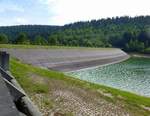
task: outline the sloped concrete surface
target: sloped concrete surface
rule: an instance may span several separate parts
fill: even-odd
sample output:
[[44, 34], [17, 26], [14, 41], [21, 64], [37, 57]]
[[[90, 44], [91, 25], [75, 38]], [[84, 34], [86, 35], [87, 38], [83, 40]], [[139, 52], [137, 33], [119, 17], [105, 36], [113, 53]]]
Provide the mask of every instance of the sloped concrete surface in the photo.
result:
[[48, 68], [53, 70], [64, 71], [62, 72], [77, 70], [85, 68], [90, 67], [101, 65], [118, 61], [128, 58], [128, 56], [126, 53], [119, 49], [114, 48], [108, 49], [87, 49], [83, 48], [79, 49], [80, 48], [68, 49], [64, 49], [66, 48], [60, 49], [4, 49], [4, 48], [0, 50], [6, 51], [13, 57], [17, 58], [23, 62], [26, 63], [41, 67]]

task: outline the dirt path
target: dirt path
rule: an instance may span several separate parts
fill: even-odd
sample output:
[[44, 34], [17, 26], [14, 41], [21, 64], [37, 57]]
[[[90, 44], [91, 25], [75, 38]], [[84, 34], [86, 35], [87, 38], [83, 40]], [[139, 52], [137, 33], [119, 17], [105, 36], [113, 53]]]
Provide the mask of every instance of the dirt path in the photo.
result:
[[[99, 93], [99, 92], [81, 88], [77, 88], [76, 86], [68, 86], [64, 81], [58, 80], [50, 80], [48, 83], [51, 89], [50, 91], [49, 98], [50, 99], [53, 101], [53, 105], [52, 109], [43, 108], [42, 112], [43, 112], [45, 116], [73, 116], [71, 115], [78, 116], [131, 116], [133, 115], [127, 111], [123, 106], [122, 104], [118, 103], [112, 104], [114, 103], [109, 102], [102, 97]], [[43, 104], [41, 103], [44, 96], [36, 95], [36, 97], [34, 97], [34, 100], [37, 99], [36, 102], [38, 101], [38, 104]], [[39, 78], [38, 76], [37, 78]], [[40, 107], [42, 107], [41, 105]]]

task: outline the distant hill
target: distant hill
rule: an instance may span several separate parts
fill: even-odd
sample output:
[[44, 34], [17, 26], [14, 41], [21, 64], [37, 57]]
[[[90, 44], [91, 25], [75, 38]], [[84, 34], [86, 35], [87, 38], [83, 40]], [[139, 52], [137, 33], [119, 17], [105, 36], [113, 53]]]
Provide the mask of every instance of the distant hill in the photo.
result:
[[21, 25], [17, 26], [1, 26], [0, 29], [0, 33], [2, 33], [6, 34], [9, 38], [10, 39], [14, 40], [18, 35], [19, 33], [24, 32], [27, 34], [30, 39], [33, 39], [36, 35], [40, 35], [46, 37], [52, 33], [53, 32], [57, 30], [58, 28], [59, 30], [59, 26], [55, 26], [43, 25]]
[[[149, 51], [150, 41], [150, 16], [145, 16], [131, 17], [125, 16], [123, 17], [108, 18], [106, 19], [94, 20], [82, 22], [77, 22], [70, 24], [65, 25], [63, 26], [31, 25], [12, 26], [6, 27], [0, 27], [0, 33], [4, 33], [8, 36], [10, 41], [15, 40], [19, 33], [23, 32], [27, 33], [28, 37], [31, 41], [36, 37], [34, 36], [40, 35], [46, 39], [50, 38], [49, 39], [49, 43], [48, 41], [47, 44], [52, 42], [55, 45], [79, 46], [102, 47], [118, 47], [123, 49], [127, 51], [141, 51], [141, 52], [145, 51]], [[47, 42], [42, 42], [45, 43]]]

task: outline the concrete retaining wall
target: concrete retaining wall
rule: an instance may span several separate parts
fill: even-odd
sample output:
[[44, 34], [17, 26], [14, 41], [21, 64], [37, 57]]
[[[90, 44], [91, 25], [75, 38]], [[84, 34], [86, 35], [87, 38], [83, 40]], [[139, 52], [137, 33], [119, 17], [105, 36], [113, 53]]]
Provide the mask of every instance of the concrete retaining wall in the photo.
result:
[[91, 49], [93, 48], [87, 49], [83, 48], [79, 49], [80, 48], [75, 48], [71, 49], [72, 48], [68, 49], [2, 49], [8, 52], [11, 56], [16, 58], [20, 60], [25, 63], [30, 64], [41, 67], [64, 72], [69, 71], [77, 70], [90, 67], [106, 64], [118, 61], [120, 61], [129, 57], [127, 54], [120, 49], [115, 48]]

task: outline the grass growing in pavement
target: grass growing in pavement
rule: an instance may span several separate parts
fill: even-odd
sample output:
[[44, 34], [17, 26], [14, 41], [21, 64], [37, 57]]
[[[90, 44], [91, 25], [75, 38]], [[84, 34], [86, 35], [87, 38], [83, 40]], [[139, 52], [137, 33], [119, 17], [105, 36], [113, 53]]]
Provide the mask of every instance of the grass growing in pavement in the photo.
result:
[[[68, 85], [71, 87], [71, 86], [75, 86], [80, 88], [84, 88], [96, 91], [102, 91], [105, 93], [109, 93], [114, 97], [109, 97], [104, 95], [101, 93], [98, 94], [102, 94], [101, 97], [114, 103], [119, 102], [125, 104], [125, 107], [131, 111], [136, 112], [142, 112], [144, 116], [145, 115], [148, 115], [150, 112], [147, 110], [142, 109], [142, 107], [140, 106], [150, 107], [150, 98], [141, 96], [124, 91], [108, 87], [95, 84], [84, 81], [70, 77], [67, 76], [62, 73], [39, 68], [29, 65], [21, 63], [21, 62], [15, 59], [11, 59], [11, 63], [10, 61], [11, 67], [11, 72], [15, 77], [20, 84], [27, 93], [28, 94], [39, 94], [39, 93], [47, 95], [50, 88], [44, 83], [39, 82], [41, 81], [35, 81], [29, 76], [32, 74], [40, 76], [49, 80], [53, 79], [58, 80], [62, 80]], [[52, 102], [47, 100], [44, 100], [45, 104], [44, 104], [46, 107], [48, 104], [50, 108], [52, 106]]]
[[95, 49], [100, 50], [111, 50], [112, 49], [113, 50], [118, 48], [101, 48], [87, 47], [79, 47], [71, 46], [73, 47], [69, 46], [48, 46], [44, 45], [46, 46], [36, 45], [25, 45], [11, 44], [0, 44], [0, 48], [11, 48], [22, 49], [20, 48], [25, 49], [33, 49], [31, 48], [36, 49], [84, 49], [82, 50], [87, 49], [92, 49], [90, 50], [94, 49], [95, 51]]

